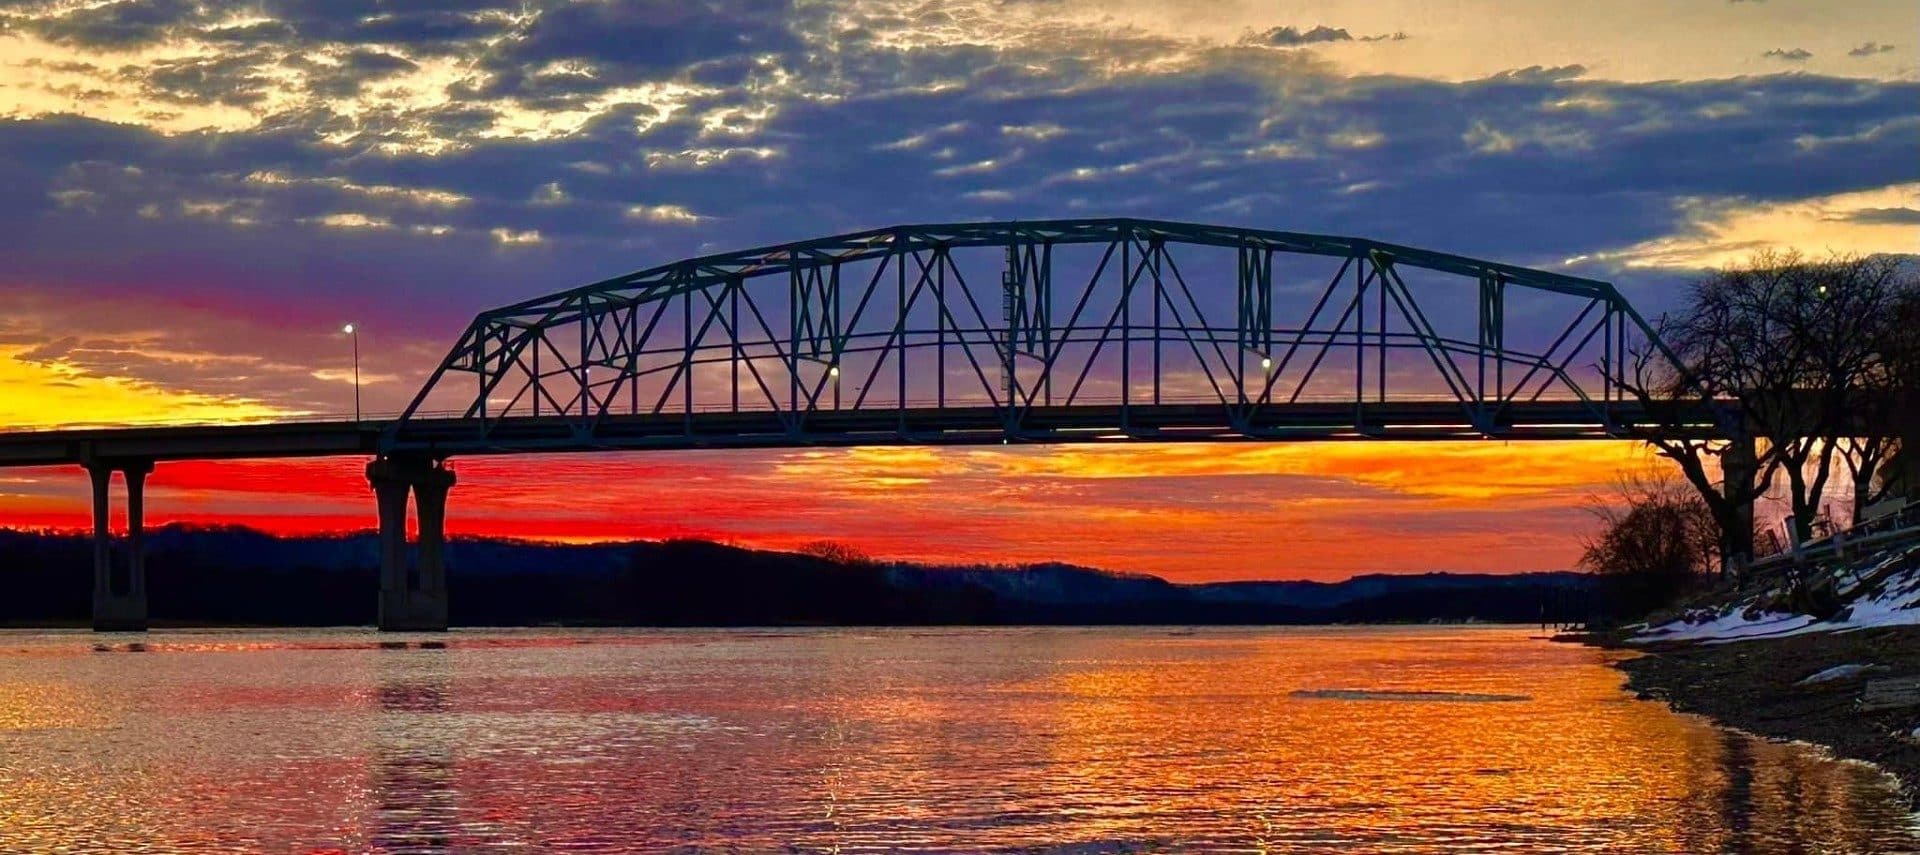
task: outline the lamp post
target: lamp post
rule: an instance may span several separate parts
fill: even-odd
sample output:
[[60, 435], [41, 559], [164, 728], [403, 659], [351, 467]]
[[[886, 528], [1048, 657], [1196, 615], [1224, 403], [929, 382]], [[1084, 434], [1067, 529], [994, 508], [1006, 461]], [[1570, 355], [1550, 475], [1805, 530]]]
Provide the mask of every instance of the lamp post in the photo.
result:
[[355, 422], [361, 421], [360, 369], [356, 325], [348, 322], [343, 328], [343, 332], [349, 336], [352, 342]]
[[1246, 383], [1249, 378], [1244, 368], [1244, 361], [1245, 355], [1250, 354], [1258, 356], [1261, 373], [1258, 384], [1261, 391], [1261, 397], [1263, 401], [1268, 391], [1268, 383], [1272, 378], [1274, 364], [1270, 354], [1264, 351], [1242, 346], [1242, 376], [1240, 380], [1240, 393], [1243, 404], [1246, 400]]

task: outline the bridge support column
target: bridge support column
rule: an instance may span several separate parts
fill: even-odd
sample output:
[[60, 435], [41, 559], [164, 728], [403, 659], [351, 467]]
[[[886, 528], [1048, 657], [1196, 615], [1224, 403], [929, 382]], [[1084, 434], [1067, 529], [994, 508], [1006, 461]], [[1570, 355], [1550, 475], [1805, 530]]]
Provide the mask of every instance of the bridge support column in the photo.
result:
[[[378, 628], [383, 631], [444, 631], [448, 625], [448, 604], [444, 562], [445, 548], [444, 523], [446, 495], [456, 480], [453, 472], [436, 461], [423, 458], [379, 458], [367, 465], [367, 476], [376, 496], [380, 527], [380, 590], [378, 604]], [[410, 566], [408, 559], [407, 514], [409, 493], [413, 496], [418, 514], [418, 559]]]
[[1722, 494], [1733, 510], [1728, 531], [1723, 532], [1722, 557], [1722, 574], [1728, 576], [1743, 574], [1753, 560], [1755, 538], [1754, 511], [1757, 475], [1757, 454], [1754, 437], [1735, 438], [1721, 456]]
[[[144, 479], [153, 469], [152, 461], [95, 461], [87, 466], [92, 483], [94, 538], [92, 624], [95, 631], [146, 631], [148, 622], [148, 605], [143, 547], [144, 517]], [[123, 562], [115, 563], [110, 526], [110, 490], [112, 473], [117, 470], [123, 473], [127, 492], [128, 525], [126, 554]]]

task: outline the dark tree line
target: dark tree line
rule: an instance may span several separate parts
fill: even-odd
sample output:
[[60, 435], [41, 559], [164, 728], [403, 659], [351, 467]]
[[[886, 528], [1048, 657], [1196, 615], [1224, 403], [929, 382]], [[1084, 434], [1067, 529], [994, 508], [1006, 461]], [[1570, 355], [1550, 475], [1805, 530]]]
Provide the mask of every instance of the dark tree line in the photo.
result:
[[[1197, 586], [1063, 565], [951, 568], [876, 561], [845, 545], [824, 540], [792, 554], [687, 540], [577, 545], [457, 538], [448, 545], [450, 616], [456, 626], [573, 625], [674, 626], [1209, 623], [1228, 624], [1458, 620], [1581, 621], [1594, 609], [1587, 578], [1569, 575], [1392, 577], [1355, 580], [1353, 594], [1325, 602], [1294, 590], [1309, 583], [1243, 583]], [[379, 539], [372, 532], [281, 538], [241, 528], [168, 525], [150, 533], [147, 555], [151, 616], [163, 624], [262, 625], [366, 625], [374, 620]], [[90, 615], [92, 542], [86, 534], [0, 530], [0, 576], [8, 594], [0, 599], [0, 625], [85, 625]]]

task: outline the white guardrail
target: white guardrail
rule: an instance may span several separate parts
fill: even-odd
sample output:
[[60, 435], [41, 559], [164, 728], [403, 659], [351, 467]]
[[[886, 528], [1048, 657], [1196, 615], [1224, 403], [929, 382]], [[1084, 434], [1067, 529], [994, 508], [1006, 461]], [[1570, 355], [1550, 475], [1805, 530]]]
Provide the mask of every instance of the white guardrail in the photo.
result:
[[1760, 570], [1847, 555], [1904, 543], [1920, 539], [1920, 501], [1903, 503], [1850, 527], [1822, 537], [1791, 545], [1773, 554], [1754, 561], [1749, 570]]

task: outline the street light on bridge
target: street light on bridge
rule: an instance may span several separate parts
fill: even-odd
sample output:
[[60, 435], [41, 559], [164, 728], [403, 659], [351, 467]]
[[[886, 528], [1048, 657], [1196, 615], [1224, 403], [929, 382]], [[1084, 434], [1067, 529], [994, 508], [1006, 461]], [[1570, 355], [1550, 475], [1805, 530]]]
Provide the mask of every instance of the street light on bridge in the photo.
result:
[[349, 336], [352, 342], [355, 421], [360, 422], [361, 415], [360, 369], [356, 325], [348, 322], [342, 329], [343, 333]]

